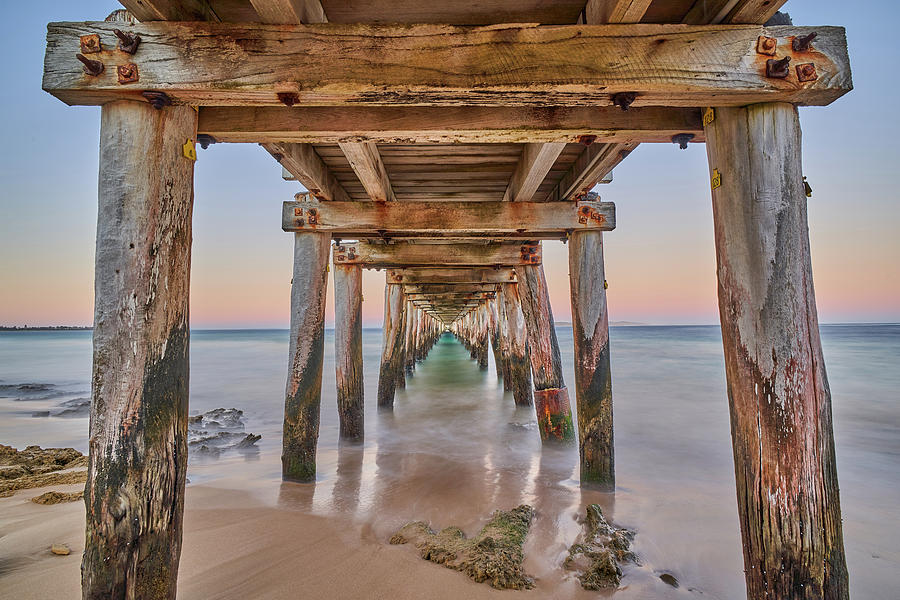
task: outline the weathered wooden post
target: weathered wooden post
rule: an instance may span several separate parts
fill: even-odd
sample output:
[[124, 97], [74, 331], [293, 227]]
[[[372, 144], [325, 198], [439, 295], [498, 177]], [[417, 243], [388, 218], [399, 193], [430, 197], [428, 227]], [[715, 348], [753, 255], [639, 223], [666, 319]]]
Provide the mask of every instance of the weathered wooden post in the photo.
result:
[[489, 327], [487, 308], [485, 302], [478, 306], [476, 313], [476, 319], [475, 323], [476, 331], [477, 358], [480, 369], [485, 370], [489, 367], [488, 363]]
[[377, 405], [383, 407], [392, 407], [398, 378], [398, 374], [402, 374], [402, 357], [403, 327], [405, 300], [401, 285], [387, 283], [385, 289], [385, 312], [383, 328], [383, 348], [379, 376]]
[[362, 295], [362, 267], [357, 264], [345, 264], [335, 263], [334, 268], [335, 308], [335, 359], [337, 390], [337, 402], [340, 421], [340, 438], [347, 440], [361, 440], [364, 435], [364, 398], [362, 348], [362, 321], [361, 317]]
[[315, 480], [316, 471], [316, 445], [318, 440], [324, 347], [324, 324], [327, 282], [327, 273], [331, 239], [327, 233], [303, 232], [295, 233], [293, 274], [291, 296], [290, 366], [286, 389], [283, 434], [282, 473], [285, 480], [306, 482]]
[[526, 265], [517, 267], [519, 291], [528, 337], [534, 387], [534, 400], [538, 424], [542, 440], [574, 441], [575, 435], [568, 395], [563, 378], [560, 355], [543, 265]]
[[571, 233], [569, 241], [569, 267], [575, 358], [576, 403], [579, 431], [580, 475], [581, 483], [592, 483], [611, 490], [615, 488], [612, 387], [610, 367], [609, 332], [603, 254], [602, 233], [598, 231], [576, 231]]
[[498, 294], [495, 300], [497, 309], [498, 321], [497, 325], [498, 331], [499, 349], [504, 391], [512, 391], [510, 369], [510, 354], [508, 328], [509, 327], [506, 313], [506, 309], [502, 294], [502, 289], [498, 288]]
[[408, 301], [407, 306], [406, 322], [405, 341], [404, 345], [405, 351], [405, 375], [412, 375], [415, 369], [416, 355], [416, 341], [417, 319], [418, 311], [417, 307]]
[[811, 266], [806, 203], [801, 164], [801, 131], [795, 106], [775, 103], [738, 108], [717, 108], [706, 128], [717, 254], [718, 291], [747, 587], [749, 598], [844, 599], [849, 597], [835, 460], [830, 397], [819, 336]]
[[82, 591], [84, 599], [121, 598], [174, 599], [182, 540], [182, 520], [186, 471], [189, 362], [189, 302], [194, 160], [185, 156], [184, 145], [192, 147], [197, 125], [197, 111], [186, 105], [156, 110], [144, 102], [116, 101], [103, 105], [101, 113], [99, 200], [95, 263], [95, 305], [88, 479], [84, 495], [86, 510], [86, 538], [82, 566]]
[[397, 389], [405, 389], [406, 385], [406, 362], [408, 343], [409, 343], [408, 336], [410, 328], [411, 308], [411, 303], [406, 298], [404, 293], [403, 309], [402, 310], [400, 337], [398, 350], [399, 354], [397, 368], [395, 372], [396, 386]]
[[503, 361], [500, 349], [500, 340], [499, 313], [495, 299], [490, 299], [486, 304], [486, 309], [488, 312], [488, 326], [490, 338], [490, 345], [494, 357], [496, 374], [498, 379], [503, 380]]
[[527, 341], [528, 337], [518, 289], [518, 283], [502, 283], [501, 288], [501, 296], [507, 323], [506, 335], [509, 343], [509, 374], [510, 384], [516, 405], [521, 406], [532, 406], [531, 370], [527, 350]]

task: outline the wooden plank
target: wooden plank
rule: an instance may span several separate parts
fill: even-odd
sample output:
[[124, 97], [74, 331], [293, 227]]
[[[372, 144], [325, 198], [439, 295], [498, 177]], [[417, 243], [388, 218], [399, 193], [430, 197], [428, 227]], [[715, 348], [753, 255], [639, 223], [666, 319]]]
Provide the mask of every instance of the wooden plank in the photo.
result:
[[387, 270], [387, 280], [391, 283], [416, 284], [443, 284], [456, 283], [460, 284], [471, 283], [488, 283], [517, 282], [514, 268], [453, 268], [431, 267], [406, 267]]
[[[199, 105], [378, 104], [551, 106], [556, 105], [609, 106], [616, 92], [636, 92], [635, 106], [724, 106], [776, 100], [809, 105], [827, 105], [852, 88], [845, 32], [841, 27], [765, 27], [750, 25], [597, 25], [541, 27], [517, 24], [479, 28], [443, 26], [280, 25], [165, 22], [141, 23], [127, 28], [144, 39], [135, 60], [140, 81], [122, 85], [111, 67], [96, 77], [86, 76], [77, 58], [80, 35], [98, 34], [105, 40], [113, 39], [115, 23], [50, 23], [42, 87], [69, 104], [101, 104], [116, 98], [140, 98], [141, 90], [165, 91], [174, 101]], [[818, 79], [801, 84], [793, 73], [787, 80], [765, 77], [766, 56], [755, 52], [758, 36], [766, 35], [780, 39], [779, 56], [791, 54], [789, 39], [816, 31], [814, 52], [803, 53], [803, 59], [815, 61]], [[109, 43], [95, 58], [113, 66], [123, 59]]]
[[324, 201], [350, 201], [349, 197], [345, 191], [310, 145], [306, 144], [278, 143], [269, 143], [262, 146], [317, 199]]
[[417, 244], [406, 242], [380, 243], [357, 242], [358, 243], [336, 245], [333, 259], [335, 263], [361, 264], [366, 268], [409, 267], [420, 266], [507, 266], [523, 264], [539, 264], [541, 260], [540, 244], [493, 243], [485, 244], [459, 243], [435, 244]]
[[313, 231], [328, 232], [337, 237], [348, 239], [385, 236], [394, 237], [510, 237], [522, 239], [557, 239], [574, 230], [597, 230], [608, 231], [615, 228], [615, 204], [608, 202], [583, 201], [558, 205], [536, 202], [482, 202], [448, 201], [439, 203], [417, 202], [378, 203], [372, 202], [294, 202], [284, 202], [282, 227], [284, 231]]
[[340, 147], [366, 191], [370, 199], [376, 202], [395, 201], [394, 193], [391, 187], [390, 181], [375, 143], [370, 141], [364, 142], [343, 142], [339, 144]]
[[120, 4], [132, 14], [139, 22], [160, 21], [222, 21], [211, 6], [208, 0], [120, 0]]
[[584, 107], [516, 107], [352, 106], [318, 107], [311, 106], [279, 107], [242, 106], [238, 107], [201, 107], [198, 132], [213, 136], [219, 142], [285, 142], [335, 144], [350, 141], [369, 141], [386, 144], [574, 142], [654, 142], [671, 143], [671, 136], [680, 133], [693, 133], [699, 142], [703, 139], [700, 110], [696, 108], [666, 107], [637, 107], [624, 112], [617, 107], [604, 106]]
[[522, 155], [506, 189], [503, 200], [515, 202], [529, 202], [565, 147], [566, 143], [526, 143], [523, 148]]
[[254, 9], [259, 16], [262, 23], [272, 24], [327, 23], [328, 21], [320, 0], [249, 0]]
[[174, 598], [181, 549], [184, 490], [187, 472], [187, 439], [189, 360], [189, 296], [194, 162], [184, 158], [179, 150], [186, 139], [193, 139], [197, 114], [189, 107], [172, 107], [157, 111], [144, 104], [116, 101], [101, 110], [99, 204], [95, 266], [94, 353], [88, 478], [85, 490], [86, 518], [86, 542], [82, 565], [82, 592], [85, 598]]
[[585, 23], [591, 24], [614, 23], [639, 23], [649, 7], [653, 0], [588, 0], [585, 6]]
[[[428, 295], [432, 294], [455, 293], [463, 293], [496, 292], [497, 284], [479, 283], [451, 284], [423, 284], [403, 284], [404, 293], [408, 295], [420, 294], [424, 294]], [[390, 273], [387, 281], [391, 280]]]
[[802, 180], [801, 133], [797, 109], [789, 104], [761, 104], [743, 108], [716, 108], [716, 117], [707, 128], [710, 177], [718, 177], [712, 191], [720, 315], [748, 598], [849, 598], [848, 578], [843, 541], [832, 420], [831, 400], [818, 328], [808, 232], [807, 203]]
[[383, 346], [380, 367], [377, 396], [377, 403], [379, 407], [392, 407], [398, 378], [402, 373], [402, 341], [406, 302], [400, 285], [392, 284], [385, 284], [385, 310], [383, 326]]
[[610, 175], [612, 168], [626, 157], [638, 144], [598, 144], [588, 146], [557, 185], [547, 197], [547, 201], [571, 201], [586, 197], [593, 187], [603, 179], [612, 180]]
[[480, 25], [496, 23], [530, 23], [561, 24], [574, 23], [584, 5], [584, 0], [555, 0], [551, 2], [544, 0], [482, 0], [476, 3], [469, 0], [445, 0], [438, 3], [415, 0], [323, 0], [323, 4], [332, 23], [451, 23], [463, 25]]
[[682, 23], [691, 24], [704, 24], [735, 23], [746, 24], [765, 23], [785, 4], [786, 0], [697, 0], [684, 18]]
[[335, 307], [335, 321], [334, 332], [337, 402], [339, 417], [339, 433], [342, 440], [362, 441], [364, 434], [364, 397], [362, 343], [362, 268], [358, 265], [347, 265], [335, 264], [334, 269]]

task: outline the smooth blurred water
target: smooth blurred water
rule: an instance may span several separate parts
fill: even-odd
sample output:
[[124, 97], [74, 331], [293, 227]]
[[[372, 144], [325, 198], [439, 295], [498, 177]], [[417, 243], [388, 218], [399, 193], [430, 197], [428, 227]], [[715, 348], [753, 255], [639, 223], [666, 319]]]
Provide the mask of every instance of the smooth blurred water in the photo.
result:
[[[405, 520], [426, 519], [438, 526], [453, 524], [476, 529], [492, 510], [526, 502], [535, 505], [539, 514], [526, 548], [528, 571], [539, 577], [539, 589], [582, 594], [571, 579], [559, 580], [559, 561], [581, 528], [575, 520], [588, 502], [601, 502], [617, 524], [638, 530], [635, 547], [645, 567], [626, 570], [626, 586], [616, 597], [680, 597], [688, 587], [708, 598], [744, 597], [743, 575], [720, 333], [717, 327], [613, 327], [611, 333], [618, 492], [613, 496], [579, 489], [577, 479], [577, 448], [542, 449], [531, 409], [516, 408], [491, 367], [482, 372], [452, 336], [443, 337], [396, 398], [394, 411], [378, 411], [374, 404], [381, 343], [381, 330], [364, 330], [364, 372], [366, 395], [366, 443], [359, 447], [338, 444], [332, 333], [327, 332], [317, 484], [308, 486], [280, 483], [280, 441], [288, 341], [288, 331], [193, 331], [191, 341], [191, 413], [224, 407], [244, 409], [248, 431], [262, 435], [259, 454], [229, 453], [217, 459], [191, 457], [190, 482], [250, 490], [263, 500], [287, 508], [348, 516], [360, 522], [360, 535], [382, 539]], [[835, 431], [851, 589], [854, 598], [895, 598], [900, 563], [900, 402], [900, 325], [823, 325], [822, 336], [833, 399]], [[91, 332], [0, 332], [0, 386], [27, 383], [55, 384], [51, 398], [23, 401], [0, 397], [0, 442], [18, 447], [33, 444], [86, 448], [87, 418], [31, 417], [34, 411], [53, 409], [62, 401], [90, 395]], [[568, 383], [573, 381], [572, 333], [567, 326], [557, 329]], [[657, 573], [674, 573], [683, 586], [677, 591], [659, 582]]]

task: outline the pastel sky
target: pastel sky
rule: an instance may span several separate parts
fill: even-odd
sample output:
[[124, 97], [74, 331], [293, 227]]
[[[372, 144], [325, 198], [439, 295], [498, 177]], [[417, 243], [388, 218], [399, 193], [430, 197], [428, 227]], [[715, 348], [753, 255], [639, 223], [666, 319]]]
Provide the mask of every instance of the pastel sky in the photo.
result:
[[[108, 0], [46, 0], [13, 4], [6, 9], [8, 27], [0, 38], [4, 87], [0, 91], [3, 143], [0, 171], [0, 325], [91, 324], [93, 308], [93, 261], [97, 203], [99, 107], [69, 108], [40, 89], [47, 21], [101, 20], [120, 5]], [[874, 0], [858, 11], [842, 0], [791, 0], [785, 7], [797, 25], [841, 25], [847, 27], [855, 90], [828, 107], [802, 109], [804, 169], [815, 192], [808, 205], [816, 292], [821, 322], [900, 321], [900, 207], [898, 197], [900, 120], [897, 116], [898, 85], [892, 72], [900, 58], [895, 26], [900, 10], [891, 0]], [[711, 205], [704, 145], [693, 145], [684, 152], [669, 144], [640, 146], [615, 172], [615, 182], [598, 189], [604, 200], [616, 202], [618, 229], [605, 236], [610, 319], [663, 324], [718, 323]], [[196, 167], [191, 317], [194, 328], [283, 327], [287, 325], [293, 237], [280, 229], [281, 203], [300, 189], [297, 183], [282, 182], [280, 167], [259, 146], [218, 144], [201, 153]], [[558, 242], [545, 242], [544, 258], [556, 320], [567, 320], [570, 316], [566, 247]], [[378, 326], [382, 321], [384, 272], [368, 271], [364, 276], [365, 323]], [[334, 320], [329, 289], [328, 322]]]

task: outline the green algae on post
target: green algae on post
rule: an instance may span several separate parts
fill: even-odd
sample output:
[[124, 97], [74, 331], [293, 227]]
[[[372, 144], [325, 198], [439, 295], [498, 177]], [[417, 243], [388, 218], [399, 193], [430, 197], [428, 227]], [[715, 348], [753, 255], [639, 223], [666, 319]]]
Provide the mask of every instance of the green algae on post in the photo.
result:
[[598, 590], [618, 587], [622, 576], [620, 564], [626, 562], [638, 563], [637, 556], [629, 550], [635, 532], [614, 527], [606, 521], [598, 504], [591, 504], [587, 506], [586, 530], [583, 542], [574, 544], [569, 548], [569, 555], [563, 563], [566, 570], [574, 570], [579, 572], [578, 578], [584, 588], [590, 590]]
[[534, 509], [527, 505], [521, 505], [511, 510], [494, 512], [491, 519], [474, 538], [468, 539], [460, 528], [452, 526], [435, 533], [425, 522], [418, 521], [405, 524], [390, 540], [391, 545], [413, 543], [419, 551], [422, 558], [464, 573], [477, 582], [486, 582], [496, 589], [531, 589], [534, 585], [534, 580], [524, 572], [522, 564], [524, 559], [523, 546], [534, 516]]

